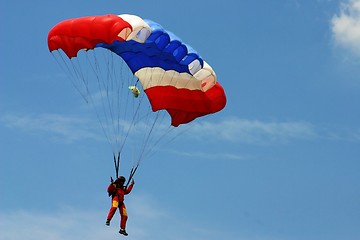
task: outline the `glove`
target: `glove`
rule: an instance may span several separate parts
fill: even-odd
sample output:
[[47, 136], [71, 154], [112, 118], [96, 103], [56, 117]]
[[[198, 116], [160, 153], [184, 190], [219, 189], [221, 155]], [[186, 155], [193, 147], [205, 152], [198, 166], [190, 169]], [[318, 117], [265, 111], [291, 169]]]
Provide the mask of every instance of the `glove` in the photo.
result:
[[131, 185], [134, 185], [135, 183], [133, 179], [132, 178]]

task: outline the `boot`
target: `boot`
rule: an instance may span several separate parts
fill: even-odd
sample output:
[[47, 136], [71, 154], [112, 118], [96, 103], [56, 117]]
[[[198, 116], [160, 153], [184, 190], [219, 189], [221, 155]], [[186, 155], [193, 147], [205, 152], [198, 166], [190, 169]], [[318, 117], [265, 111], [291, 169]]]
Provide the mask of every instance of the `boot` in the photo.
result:
[[125, 236], [128, 236], [128, 234], [125, 229], [120, 229], [119, 233]]

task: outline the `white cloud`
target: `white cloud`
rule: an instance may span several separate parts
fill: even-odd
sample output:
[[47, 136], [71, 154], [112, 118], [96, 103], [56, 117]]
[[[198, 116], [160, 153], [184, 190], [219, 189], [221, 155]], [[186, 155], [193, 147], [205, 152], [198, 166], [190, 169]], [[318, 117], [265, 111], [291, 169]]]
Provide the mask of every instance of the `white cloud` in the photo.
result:
[[55, 137], [64, 141], [68, 142], [72, 142], [81, 139], [93, 139], [97, 140], [101, 139], [101, 135], [97, 133], [94, 129], [98, 127], [96, 122], [92, 122], [86, 119], [81, 118], [77, 117], [69, 117], [56, 114], [25, 115], [13, 114], [9, 114], [4, 116], [0, 119], [5, 125], [10, 128], [17, 128], [26, 131], [34, 133], [47, 133], [51, 134]]
[[340, 9], [340, 13], [332, 18], [331, 22], [331, 26], [335, 43], [336, 44], [346, 49], [355, 54], [360, 55], [360, 0], [350, 0], [341, 3]]
[[[216, 141], [221, 141], [233, 143], [264, 144], [270, 144], [287, 143], [291, 141], [302, 140], [322, 139], [348, 141], [357, 141], [360, 139], [359, 134], [359, 130], [339, 129], [334, 129], [323, 127], [320, 128], [310, 123], [302, 121], [284, 122], [286, 121], [270, 121], [252, 120], [230, 117], [218, 122], [199, 121], [185, 126], [183, 129], [177, 129], [180, 131], [167, 132], [167, 138], [163, 141], [166, 143], [184, 134], [188, 140], [194, 138], [203, 142], [205, 138], [207, 142]], [[47, 133], [52, 138], [61, 141], [71, 143], [75, 141], [86, 139], [90, 139], [98, 141], [104, 141], [105, 139], [98, 121], [78, 117], [64, 116], [56, 114], [23, 115], [15, 114], [9, 114], [0, 118], [6, 127], [19, 129], [23, 131], [39, 134]], [[250, 156], [244, 156], [240, 157], [229, 154], [221, 154], [222, 158], [241, 160]], [[136, 129], [142, 129], [139, 124]], [[159, 130], [155, 132], [167, 131], [166, 130]], [[198, 152], [199, 156], [205, 153]], [[192, 151], [192, 155], [197, 154]]]
[[179, 151], [175, 151], [167, 150], [168, 151], [172, 154], [178, 155], [191, 158], [194, 159], [205, 159], [209, 160], [211, 159], [216, 160], [220, 159], [225, 160], [223, 159], [232, 160], [247, 160], [253, 158], [253, 156], [233, 154], [231, 153], [222, 153], [220, 152], [216, 153], [212, 152], [208, 153], [210, 152], [199, 151], [195, 152]]
[[260, 144], [264, 144], [276, 142], [285, 142], [297, 139], [310, 139], [316, 137], [315, 127], [312, 124], [304, 122], [267, 122], [256, 120], [251, 120], [235, 118], [230, 118], [217, 123], [204, 122], [200, 125], [198, 124], [192, 128], [191, 133], [209, 139], [216, 137], [217, 140], [221, 139], [225, 141], [236, 142], [240, 142]]
[[[108, 209], [93, 210], [88, 205], [86, 209], [76, 209], [68, 207], [53, 210], [49, 212], [45, 212], [25, 210], [19, 210], [12, 212], [0, 213], [0, 240], [37, 240], [41, 239], [62, 240], [72, 240], [85, 239], [89, 240], [110, 239], [119, 238], [119, 213], [115, 214], [110, 227], [104, 225]], [[222, 238], [227, 239], [239, 239], [230, 237], [230, 233], [221, 232], [223, 229], [213, 230], [208, 226], [204, 226], [200, 223], [195, 223], [190, 219], [183, 221], [177, 219], [176, 213], [164, 210], [157, 202], [146, 196], [137, 196], [137, 198], [133, 197], [127, 204], [129, 219], [127, 226], [127, 230], [129, 234], [128, 239], [136, 240], [139, 239], [156, 239], [161, 240], [204, 239], [213, 240]]]
[[91, 239], [111, 238], [112, 236], [110, 232], [105, 231], [101, 224], [97, 224], [97, 220], [99, 213], [88, 211], [81, 211], [74, 209], [67, 208], [67, 209], [56, 210], [46, 213], [21, 210], [14, 212], [4, 214], [2, 212], [0, 227], [1, 234], [0, 237], [1, 240], [11, 239], [16, 240], [25, 239], [29, 240], [48, 239], [54, 240]]

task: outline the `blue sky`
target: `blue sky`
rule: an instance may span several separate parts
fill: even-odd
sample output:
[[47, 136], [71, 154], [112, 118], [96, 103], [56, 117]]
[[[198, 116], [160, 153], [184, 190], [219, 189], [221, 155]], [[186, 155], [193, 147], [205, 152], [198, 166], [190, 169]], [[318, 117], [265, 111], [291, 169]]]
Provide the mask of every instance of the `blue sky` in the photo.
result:
[[243, 0], [205, 1], [123, 0], [5, 1], [0, 2], [1, 15], [0, 102], [0, 240], [38, 239], [67, 240], [83, 239], [92, 240], [118, 237], [118, 214], [109, 228], [104, 225], [110, 202], [105, 189], [113, 172], [112, 153], [89, 109], [64, 75], [47, 48], [47, 33], [54, 25], [65, 19], [91, 15], [130, 13], [159, 22], [194, 47], [215, 70], [219, 81], [225, 89], [228, 101], [225, 109], [217, 114], [199, 120], [192, 129], [179, 137], [149, 159], [144, 159], [135, 178], [136, 184], [132, 193], [125, 198], [129, 216], [127, 229], [129, 233], [128, 239], [161, 239], [296, 240], [341, 239], [354, 240], [360, 238], [360, 113], [358, 105], [360, 101], [360, 0], [343, 1], [321, 0], [306, 1], [290, 0], [265, 1]]

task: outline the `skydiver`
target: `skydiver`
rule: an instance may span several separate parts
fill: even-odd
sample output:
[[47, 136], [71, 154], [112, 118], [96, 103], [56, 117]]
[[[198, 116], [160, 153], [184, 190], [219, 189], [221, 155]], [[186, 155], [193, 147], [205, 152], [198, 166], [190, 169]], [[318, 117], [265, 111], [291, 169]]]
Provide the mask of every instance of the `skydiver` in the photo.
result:
[[107, 190], [110, 197], [111, 195], [112, 199], [112, 205], [109, 211], [106, 222], [106, 225], [109, 226], [112, 218], [115, 213], [117, 208], [119, 208], [120, 216], [121, 216], [120, 225], [120, 229], [119, 233], [124, 235], [127, 236], [128, 234], [125, 229], [126, 228], [126, 224], [128, 217], [126, 209], [124, 202], [124, 195], [126, 195], [130, 193], [134, 185], [134, 180], [132, 180], [131, 184], [126, 188], [124, 184], [126, 180], [124, 176], [120, 176], [113, 182], [109, 185]]

